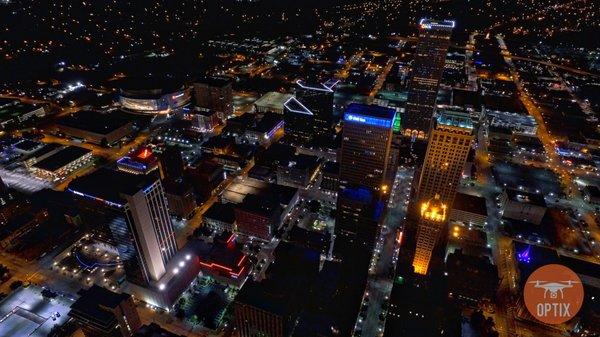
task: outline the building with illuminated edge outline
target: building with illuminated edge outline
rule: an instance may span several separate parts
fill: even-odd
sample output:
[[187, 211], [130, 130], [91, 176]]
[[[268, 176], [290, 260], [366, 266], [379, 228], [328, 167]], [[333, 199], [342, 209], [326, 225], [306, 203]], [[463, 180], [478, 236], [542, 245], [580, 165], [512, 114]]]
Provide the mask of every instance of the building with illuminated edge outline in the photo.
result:
[[334, 87], [340, 81], [336, 80], [330, 80], [324, 83], [310, 84], [298, 79], [295, 92], [295, 96], [289, 98], [284, 104], [285, 131], [289, 138], [295, 142], [300, 144], [310, 142], [315, 137], [331, 135], [334, 122], [333, 110], [334, 94]]
[[151, 149], [147, 147], [141, 147], [136, 150], [120, 158], [117, 162], [117, 168], [122, 171], [134, 174], [147, 174], [152, 171], [158, 168], [158, 159], [153, 153]]

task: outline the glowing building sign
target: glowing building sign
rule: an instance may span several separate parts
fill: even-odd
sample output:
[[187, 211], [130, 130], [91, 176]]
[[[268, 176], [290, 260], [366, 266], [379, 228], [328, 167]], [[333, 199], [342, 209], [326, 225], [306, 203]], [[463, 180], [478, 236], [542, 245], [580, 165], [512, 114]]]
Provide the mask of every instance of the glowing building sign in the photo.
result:
[[393, 121], [393, 132], [396, 133], [400, 133], [401, 131], [401, 120], [400, 115], [401, 114], [397, 113], [396, 114]]
[[70, 188], [67, 190], [76, 195], [77, 195], [90, 199], [91, 199], [104, 203], [110, 206], [119, 207], [119, 208], [124, 206], [123, 205], [96, 197], [82, 192], [76, 191]]
[[345, 113], [344, 120], [348, 122], [352, 122], [364, 124], [377, 127], [390, 128], [392, 125], [392, 121], [387, 119], [383, 119], [369, 116], [361, 115], [350, 113]]
[[436, 21], [424, 18], [420, 20], [419, 24], [422, 29], [443, 28], [449, 29], [453, 29], [456, 25], [455, 21], [449, 20], [440, 21]]
[[152, 152], [147, 148], [145, 148], [136, 156], [141, 159], [145, 159], [151, 156], [152, 154]]

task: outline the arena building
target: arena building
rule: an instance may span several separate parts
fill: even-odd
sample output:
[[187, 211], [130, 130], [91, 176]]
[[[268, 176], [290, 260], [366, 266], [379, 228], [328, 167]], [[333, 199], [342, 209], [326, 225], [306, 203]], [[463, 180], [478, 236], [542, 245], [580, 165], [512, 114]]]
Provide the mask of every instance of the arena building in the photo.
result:
[[119, 88], [119, 101], [123, 109], [130, 112], [145, 114], [168, 114], [177, 112], [183, 107], [189, 103], [191, 98], [191, 90], [184, 84], [176, 80], [168, 79], [157, 79], [152, 78], [148, 79], [129, 79], [121, 81]]

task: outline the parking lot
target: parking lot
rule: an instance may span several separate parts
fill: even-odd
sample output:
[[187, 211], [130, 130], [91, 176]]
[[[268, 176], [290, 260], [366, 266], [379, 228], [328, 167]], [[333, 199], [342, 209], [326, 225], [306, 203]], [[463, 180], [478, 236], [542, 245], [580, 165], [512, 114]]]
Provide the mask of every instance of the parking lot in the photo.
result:
[[19, 336], [46, 337], [54, 326], [64, 324], [68, 319], [68, 313], [73, 300], [51, 292], [45, 291], [40, 287], [30, 286], [28, 287], [21, 287], [13, 292], [0, 303], [0, 336]]

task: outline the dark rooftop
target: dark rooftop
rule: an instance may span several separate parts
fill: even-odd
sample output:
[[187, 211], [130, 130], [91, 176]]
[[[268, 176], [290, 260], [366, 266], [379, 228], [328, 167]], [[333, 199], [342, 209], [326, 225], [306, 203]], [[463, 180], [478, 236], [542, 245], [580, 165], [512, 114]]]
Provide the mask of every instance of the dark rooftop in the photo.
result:
[[145, 325], [139, 328], [133, 336], [136, 337], [185, 337], [182, 335], [178, 335], [164, 329], [159, 325], [155, 323], [150, 323], [149, 325]]
[[457, 193], [454, 201], [453, 208], [459, 210], [478, 214], [482, 215], [487, 216], [486, 198], [485, 198], [463, 193]]
[[506, 191], [508, 198], [511, 200], [522, 203], [526, 203], [539, 206], [546, 207], [546, 203], [543, 195], [536, 193], [531, 193], [523, 191], [512, 189], [507, 188]]
[[243, 303], [270, 312], [282, 315], [288, 315], [295, 311], [304, 299], [302, 295], [309, 289], [311, 281], [313, 281], [318, 272], [320, 253], [312, 249], [300, 247], [286, 242], [280, 242], [274, 253], [275, 257], [275, 262], [270, 265], [266, 273], [266, 278], [259, 282], [248, 280], [241, 289], [236, 298], [236, 302]]
[[69, 146], [33, 165], [34, 167], [48, 171], [53, 172], [63, 167], [87, 154], [91, 152], [91, 150], [75, 146]]
[[266, 112], [263, 116], [256, 124], [252, 129], [259, 132], [267, 133], [273, 130], [277, 125], [281, 123], [283, 119], [282, 115], [270, 112]]
[[340, 167], [339, 162], [335, 162], [327, 161], [322, 167], [322, 171], [325, 173], [339, 174]]
[[109, 308], [114, 308], [124, 301], [128, 299], [131, 295], [124, 293], [115, 293], [97, 285], [94, 285], [86, 290], [81, 290], [80, 293], [81, 297], [71, 305], [71, 311], [69, 315], [77, 314], [78, 315], [82, 314], [86, 317], [92, 317], [96, 320], [104, 322], [110, 322], [116, 319], [113, 314], [106, 310], [102, 309], [102, 307]]
[[68, 189], [76, 194], [80, 194], [120, 204], [125, 203], [120, 194], [132, 195], [153, 183], [157, 179], [151, 176], [131, 174], [126, 172], [112, 170], [104, 168], [74, 180], [70, 183]]
[[262, 215], [268, 217], [270, 217], [277, 213], [281, 211], [278, 203], [271, 198], [265, 198], [262, 196], [251, 194], [247, 194], [241, 204], [236, 205], [236, 208], [249, 212]]
[[195, 85], [197, 83], [208, 85], [214, 87], [223, 87], [228, 85], [232, 83], [232, 79], [225, 77], [216, 77], [212, 76], [210, 77], [201, 77], [194, 81]]
[[282, 166], [294, 167], [298, 169], [307, 169], [311, 170], [316, 167], [317, 167], [319, 162], [319, 158], [315, 156], [302, 154], [298, 154], [287, 160], [281, 163]]
[[57, 123], [60, 126], [68, 127], [82, 130], [98, 134], [105, 135], [110, 133], [126, 125], [132, 121], [123, 117], [121, 114], [109, 113], [101, 113], [93, 111], [84, 110], [70, 115], [60, 119]]
[[129, 77], [119, 80], [118, 84], [122, 94], [126, 94], [127, 96], [140, 97], [155, 97], [184, 89], [183, 81], [179, 79], [162, 76], [160, 77]]
[[24, 141], [19, 142], [13, 146], [16, 148], [23, 151], [30, 151], [36, 148], [42, 144], [38, 142], [26, 139], [22, 140]]
[[43, 147], [39, 149], [32, 154], [33, 157], [40, 157], [61, 147], [62, 147], [62, 145], [58, 143], [46, 143]]
[[215, 220], [231, 224], [235, 222], [234, 204], [229, 203], [225, 203], [215, 202], [211, 206], [203, 215], [204, 218], [214, 219]]

